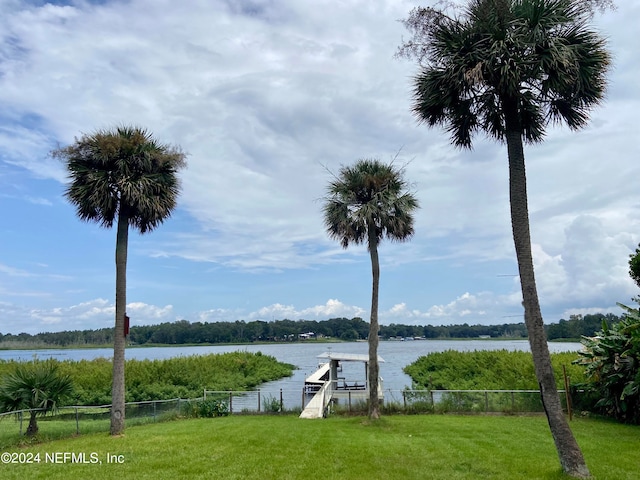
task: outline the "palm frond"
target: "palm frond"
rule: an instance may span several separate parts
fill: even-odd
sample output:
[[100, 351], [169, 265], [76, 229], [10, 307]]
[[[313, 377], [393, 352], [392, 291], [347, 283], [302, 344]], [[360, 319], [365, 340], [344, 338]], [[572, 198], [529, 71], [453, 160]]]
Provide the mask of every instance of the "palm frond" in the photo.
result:
[[[431, 42], [430, 47], [421, 51], [421, 72], [414, 78], [413, 113], [429, 126], [442, 125], [449, 132], [453, 145], [470, 149], [473, 135], [480, 130], [499, 140], [504, 140], [507, 128], [518, 131], [525, 142], [534, 143], [543, 140], [547, 122], [562, 122], [574, 129], [583, 127], [589, 119], [589, 111], [603, 99], [610, 60], [605, 41], [587, 25], [594, 6], [607, 4], [599, 1], [583, 2], [576, 0], [471, 0], [463, 14], [455, 19], [433, 13], [419, 17], [414, 16], [408, 24], [423, 43]], [[518, 107], [511, 126], [506, 123], [504, 108], [505, 102]], [[430, 23], [420, 27], [419, 21]]]
[[418, 208], [418, 200], [410, 193], [405, 191], [407, 185], [402, 176], [403, 172], [390, 164], [385, 164], [377, 160], [362, 159], [351, 166], [342, 167], [336, 178], [329, 183], [323, 208], [325, 228], [330, 237], [339, 241], [344, 249], [350, 244], [361, 244], [369, 241], [368, 234], [371, 228], [375, 228], [375, 236], [379, 241], [385, 237], [394, 241], [405, 241], [413, 234], [413, 211]]
[[70, 146], [55, 150], [51, 153], [66, 163], [70, 181], [65, 194], [67, 198], [76, 208], [77, 215], [83, 220], [96, 222], [107, 228], [112, 227], [119, 211], [126, 209], [130, 224], [142, 233], [152, 230], [168, 218], [175, 207], [180, 188], [177, 172], [185, 166], [185, 155], [178, 148], [159, 143], [149, 132], [139, 127], [119, 126], [112, 130], [98, 130], [92, 134], [83, 136]]

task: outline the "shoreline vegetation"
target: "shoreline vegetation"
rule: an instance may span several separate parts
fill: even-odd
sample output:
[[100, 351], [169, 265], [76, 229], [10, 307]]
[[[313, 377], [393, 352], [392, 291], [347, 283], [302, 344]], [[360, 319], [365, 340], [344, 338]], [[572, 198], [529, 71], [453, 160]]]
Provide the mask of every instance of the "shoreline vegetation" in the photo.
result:
[[[365, 341], [369, 333], [369, 324], [359, 317], [349, 318], [334, 318], [323, 321], [293, 320], [217, 322], [190, 322], [183, 320], [152, 325], [131, 327], [127, 348], [174, 346], [199, 346], [265, 344], [311, 341], [320, 342], [353, 341]], [[524, 323], [495, 325], [472, 325], [424, 326], [393, 324], [380, 326], [380, 340], [418, 339], [422, 340], [527, 339], [527, 332]], [[113, 348], [113, 327], [93, 330], [82, 330], [38, 333], [0, 334], [0, 350], [63, 348]], [[592, 336], [601, 329], [604, 321], [610, 326], [620, 321], [621, 317], [611, 314], [572, 315], [569, 320], [562, 319], [557, 323], [545, 325], [548, 341], [579, 341], [584, 336]]]
[[[129, 359], [125, 361], [126, 377], [126, 402], [132, 402], [202, 397], [203, 389], [225, 391], [242, 391], [251, 390], [261, 384], [292, 375], [296, 366], [278, 361], [275, 357], [258, 352], [254, 353], [237, 351], [227, 353], [183, 356], [157, 360], [143, 360]], [[65, 360], [49, 359], [28, 361], [34, 363], [49, 363], [56, 365], [61, 375], [67, 375], [73, 380], [74, 392], [66, 403], [76, 405], [102, 405], [111, 403], [111, 381], [112, 361], [103, 357], [90, 360]], [[23, 361], [0, 359], [0, 378], [16, 369]]]

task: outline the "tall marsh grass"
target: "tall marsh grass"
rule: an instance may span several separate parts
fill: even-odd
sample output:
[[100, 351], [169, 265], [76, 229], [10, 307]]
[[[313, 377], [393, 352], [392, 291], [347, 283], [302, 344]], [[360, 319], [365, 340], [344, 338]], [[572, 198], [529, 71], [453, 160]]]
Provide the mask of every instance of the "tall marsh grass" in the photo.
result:
[[[231, 353], [184, 356], [160, 360], [127, 360], [125, 368], [126, 394], [126, 402], [133, 402], [168, 399], [175, 398], [190, 398], [201, 397], [204, 389], [215, 390], [249, 390], [263, 383], [291, 375], [295, 366], [277, 361], [274, 357], [257, 353], [238, 351]], [[74, 384], [74, 396], [66, 403], [78, 405], [99, 405], [111, 403], [112, 360], [104, 358], [98, 358], [91, 360], [45, 360], [58, 364], [60, 373], [70, 375]], [[7, 361], [0, 360], [0, 382], [3, 375], [14, 370], [19, 362], [13, 360]], [[37, 359], [33, 362], [46, 361]]]

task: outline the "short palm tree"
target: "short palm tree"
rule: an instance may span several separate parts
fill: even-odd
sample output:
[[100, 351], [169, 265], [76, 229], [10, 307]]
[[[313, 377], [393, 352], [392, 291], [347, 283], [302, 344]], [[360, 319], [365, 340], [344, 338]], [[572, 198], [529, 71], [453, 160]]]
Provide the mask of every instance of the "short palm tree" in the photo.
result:
[[422, 68], [415, 80], [413, 111], [420, 121], [432, 126], [444, 124], [451, 135], [451, 142], [458, 147], [471, 148], [473, 135], [480, 131], [507, 144], [512, 228], [520, 276], [526, 324], [542, 398], [563, 469], [573, 476], [588, 476], [589, 472], [563, 413], [552, 370], [535, 281], [531, 250], [523, 144], [541, 142], [548, 122], [565, 122], [572, 130], [586, 126], [589, 110], [602, 100], [606, 84], [605, 77], [610, 61], [603, 39], [587, 25], [594, 5], [606, 6], [607, 1], [589, 0], [470, 0], [462, 16], [452, 17], [432, 8], [415, 8], [404, 23], [414, 33], [414, 38], [400, 47], [399, 54], [418, 58]]
[[329, 236], [339, 241], [344, 249], [351, 244], [367, 244], [372, 266], [372, 296], [370, 317], [368, 382], [369, 386], [369, 418], [379, 419], [380, 411], [378, 392], [379, 367], [377, 351], [378, 347], [378, 297], [380, 270], [378, 254], [378, 244], [385, 237], [393, 241], [406, 241], [414, 234], [414, 222], [413, 213], [418, 207], [418, 202], [412, 194], [406, 191], [407, 184], [403, 177], [403, 171], [396, 168], [391, 164], [385, 164], [377, 160], [366, 160], [358, 160], [354, 165], [341, 168], [338, 175], [329, 185], [324, 206], [324, 222]]
[[117, 221], [116, 260], [116, 295], [111, 424], [111, 435], [118, 435], [124, 431], [125, 409], [125, 383], [124, 378], [126, 295], [126, 269], [129, 225], [142, 233], [150, 232], [168, 218], [175, 207], [179, 191], [178, 170], [185, 165], [185, 154], [177, 148], [160, 143], [147, 131], [138, 127], [121, 126], [111, 130], [100, 130], [76, 140], [72, 145], [54, 150], [53, 155], [65, 161], [71, 180], [64, 195], [74, 205], [80, 219], [99, 223], [106, 228], [111, 228]]
[[30, 420], [25, 435], [32, 436], [37, 435], [39, 428], [37, 422], [37, 417], [56, 410], [60, 402], [73, 393], [73, 385], [69, 376], [60, 374], [55, 364], [50, 362], [39, 362], [32, 364], [19, 364], [13, 372], [6, 375], [0, 384], [0, 411], [5, 412], [24, 410], [29, 410]]

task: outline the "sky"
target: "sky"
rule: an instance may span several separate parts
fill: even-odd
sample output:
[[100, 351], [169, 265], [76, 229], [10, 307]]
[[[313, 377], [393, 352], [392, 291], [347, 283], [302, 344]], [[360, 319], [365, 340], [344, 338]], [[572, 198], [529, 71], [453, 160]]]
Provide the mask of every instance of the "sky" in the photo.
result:
[[[445, 325], [518, 323], [524, 320], [510, 223], [506, 147], [479, 134], [471, 151], [455, 149], [444, 130], [419, 124], [411, 112], [412, 77], [419, 71], [415, 62], [393, 57], [398, 47], [410, 35], [400, 21], [420, 2], [401, 0], [196, 0], [0, 1], [0, 333], [39, 332], [112, 327], [115, 308], [115, 231], [79, 220], [63, 194], [68, 180], [63, 163], [50, 157], [50, 150], [69, 144], [83, 134], [124, 124], [145, 127], [161, 142], [182, 147], [189, 166], [181, 172], [182, 192], [173, 216], [151, 234], [129, 233], [127, 311], [134, 326], [181, 320], [204, 322], [369, 317], [372, 266], [365, 245], [343, 249], [325, 233], [321, 203], [332, 174], [362, 158], [375, 158], [401, 166], [421, 206], [415, 217], [415, 235], [408, 243], [383, 243], [380, 247], [381, 272], [379, 321], [383, 324]], [[614, 56], [606, 98], [586, 128], [576, 133], [561, 125], [550, 125], [544, 143], [525, 147], [533, 254], [542, 311], [547, 324], [575, 314], [622, 312], [615, 302], [630, 304], [638, 289], [628, 276], [628, 258], [640, 241], [639, 134], [640, 89], [636, 31], [640, 18], [640, 0], [626, 0], [592, 20]]]

